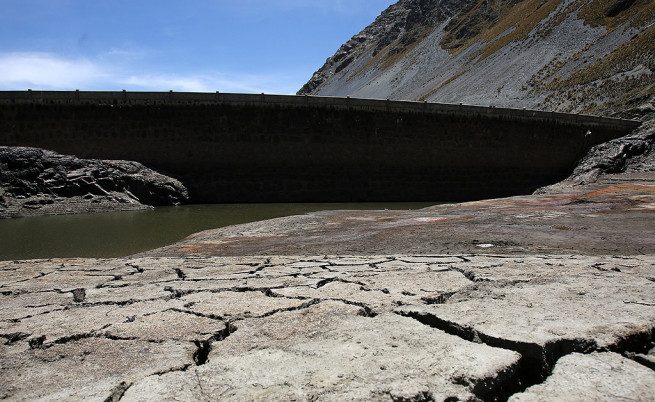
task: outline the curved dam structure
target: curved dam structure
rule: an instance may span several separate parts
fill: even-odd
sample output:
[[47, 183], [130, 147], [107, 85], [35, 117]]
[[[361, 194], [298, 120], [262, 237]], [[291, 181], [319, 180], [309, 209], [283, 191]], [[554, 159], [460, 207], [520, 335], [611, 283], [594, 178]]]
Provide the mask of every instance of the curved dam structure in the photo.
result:
[[350, 201], [460, 201], [523, 194], [566, 177], [589, 147], [624, 135], [639, 126], [641, 122], [580, 115], [476, 106], [364, 99], [252, 94], [152, 92], [0, 91], [0, 145], [34, 146], [87, 158], [134, 160], [180, 180], [188, 187], [193, 203]]

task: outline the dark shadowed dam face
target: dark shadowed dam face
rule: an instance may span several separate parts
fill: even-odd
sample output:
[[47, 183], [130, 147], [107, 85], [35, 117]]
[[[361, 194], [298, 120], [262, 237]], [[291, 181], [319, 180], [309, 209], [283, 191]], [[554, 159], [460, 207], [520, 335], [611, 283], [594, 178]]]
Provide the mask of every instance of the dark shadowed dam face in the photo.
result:
[[0, 145], [34, 146], [87, 158], [135, 160], [180, 180], [188, 187], [193, 203], [353, 201], [435, 201], [470, 200], [528, 193], [538, 187], [555, 182], [567, 176], [589, 147], [626, 134], [638, 126], [638, 122], [532, 111], [412, 102], [292, 96], [221, 94], [95, 92], [0, 92]]

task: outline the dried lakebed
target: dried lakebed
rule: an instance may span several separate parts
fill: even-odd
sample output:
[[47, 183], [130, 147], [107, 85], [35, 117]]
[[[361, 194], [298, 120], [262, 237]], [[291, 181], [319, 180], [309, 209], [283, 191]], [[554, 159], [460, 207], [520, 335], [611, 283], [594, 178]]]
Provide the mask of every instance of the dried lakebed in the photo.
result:
[[143, 400], [470, 400], [652, 400], [655, 393], [655, 222], [655, 187], [648, 175], [615, 184], [611, 178], [583, 191], [440, 206], [416, 211], [345, 211], [276, 219], [199, 233], [179, 243], [136, 256], [110, 259], [61, 259], [0, 262], [0, 398], [12, 400], [36, 399]]
[[106, 260], [78, 259], [2, 262], [0, 397], [12, 399], [175, 400], [237, 399], [484, 400], [530, 400], [541, 397], [580, 395], [586, 399], [623, 397], [649, 401], [655, 393], [652, 341], [655, 324], [655, 256], [503, 256], [481, 255], [431, 256], [394, 256], [176, 257], [121, 258]]

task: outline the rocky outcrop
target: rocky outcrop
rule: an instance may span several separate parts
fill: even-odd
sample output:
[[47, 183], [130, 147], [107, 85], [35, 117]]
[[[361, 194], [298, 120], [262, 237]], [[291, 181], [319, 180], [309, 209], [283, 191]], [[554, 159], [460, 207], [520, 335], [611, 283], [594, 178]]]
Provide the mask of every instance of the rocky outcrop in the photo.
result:
[[[402, 0], [387, 9], [370, 25], [339, 48], [333, 56], [327, 59], [325, 65], [315, 73], [308, 83], [297, 93], [301, 95], [318, 93], [320, 87], [334, 76], [343, 70], [356, 59], [364, 57], [372, 49], [372, 55], [375, 56], [393, 43], [398, 41], [406, 47], [410, 46], [423, 39], [422, 34], [426, 25], [433, 26], [451, 17], [460, 9], [468, 3], [468, 1], [445, 0]], [[393, 51], [396, 55], [403, 51], [397, 47]]]
[[143, 209], [149, 206], [176, 205], [185, 202], [188, 198], [187, 190], [179, 181], [155, 172], [136, 162], [81, 159], [37, 148], [19, 147], [0, 147], [0, 217], [8, 217], [53, 214]]
[[629, 135], [592, 147], [577, 165], [569, 177], [559, 183], [536, 190], [535, 194], [555, 194], [570, 190], [576, 187], [614, 179], [624, 181], [640, 180], [647, 175], [652, 175], [655, 169], [655, 121], [651, 121]]
[[572, 0], [522, 0], [500, 1], [472, 0], [459, 1], [443, 0], [402, 0], [387, 9], [370, 25], [340, 48], [298, 93], [305, 94], [397, 99], [514, 107], [610, 115], [624, 112], [638, 118], [643, 110], [653, 108], [655, 104], [655, 3], [651, 1], [605, 0], [594, 1]]

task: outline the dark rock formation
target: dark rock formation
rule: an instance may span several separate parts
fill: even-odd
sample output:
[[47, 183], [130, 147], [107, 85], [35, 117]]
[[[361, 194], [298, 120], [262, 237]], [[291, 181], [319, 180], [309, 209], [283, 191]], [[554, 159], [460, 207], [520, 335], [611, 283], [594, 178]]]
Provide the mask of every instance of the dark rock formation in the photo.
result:
[[175, 205], [185, 202], [188, 198], [187, 190], [180, 182], [149, 169], [139, 163], [128, 161], [87, 160], [37, 148], [19, 147], [0, 147], [0, 217], [105, 211], [110, 210], [141, 209], [147, 206]]
[[622, 173], [627, 172], [633, 173], [647, 171], [655, 171], [655, 165], [651, 153], [655, 145], [655, 125], [651, 125], [624, 137], [601, 144], [592, 148], [578, 165], [571, 176], [576, 177], [581, 177], [590, 175]]
[[572, 187], [595, 183], [606, 179], [610, 179], [616, 175], [621, 175], [621, 180], [631, 181], [643, 178], [644, 175], [655, 172], [655, 128], [655, 121], [651, 121], [629, 135], [597, 145], [590, 149], [581, 160], [568, 178], [559, 183], [537, 190], [535, 194], [557, 193], [568, 190]]
[[608, 17], [614, 17], [626, 10], [633, 5], [635, 0], [617, 0], [609, 7], [605, 11], [605, 15]]

